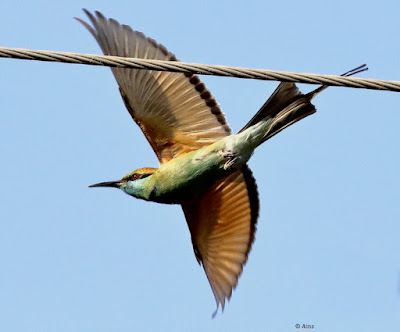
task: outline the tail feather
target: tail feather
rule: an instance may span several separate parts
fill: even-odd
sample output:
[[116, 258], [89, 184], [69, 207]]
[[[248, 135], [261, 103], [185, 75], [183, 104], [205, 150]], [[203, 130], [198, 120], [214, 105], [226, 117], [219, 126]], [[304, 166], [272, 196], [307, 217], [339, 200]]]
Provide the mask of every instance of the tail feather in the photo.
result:
[[311, 104], [311, 100], [314, 95], [310, 96], [302, 94], [294, 83], [280, 83], [276, 90], [255, 115], [240, 131], [241, 132], [263, 120], [270, 120], [267, 132], [265, 134], [260, 144], [264, 142], [284, 129], [307, 116], [317, 112], [313, 104]]
[[253, 117], [239, 132], [239, 133], [245, 130], [251, 126], [266, 118], [271, 118], [275, 117], [278, 113], [302, 95], [297, 86], [293, 83], [286, 83], [282, 82], [268, 99], [260, 109]]
[[[318, 94], [327, 88], [329, 86], [323, 85], [305, 95], [300, 92], [294, 83], [284, 83], [283, 81], [255, 115], [239, 132], [243, 131], [261, 121], [270, 119], [270, 124], [260, 144], [264, 142], [291, 125], [304, 118], [316, 112], [315, 106], [310, 101]], [[366, 70], [368, 69], [365, 64], [340, 75], [346, 77], [351, 76]]]
[[293, 124], [316, 112], [315, 106], [311, 103], [311, 99], [305, 96], [296, 100], [289, 105], [280, 112], [274, 118], [271, 123], [268, 130], [264, 136], [260, 144], [261, 144], [272, 137]]

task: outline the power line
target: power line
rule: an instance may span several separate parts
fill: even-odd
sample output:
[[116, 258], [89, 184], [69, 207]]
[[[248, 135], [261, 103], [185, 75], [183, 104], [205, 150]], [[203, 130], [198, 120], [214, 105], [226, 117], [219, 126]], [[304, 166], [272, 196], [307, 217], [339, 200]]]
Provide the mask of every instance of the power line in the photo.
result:
[[303, 83], [333, 86], [338, 86], [400, 92], [400, 82], [383, 80], [340, 76], [290, 72], [284, 71], [278, 71], [263, 69], [256, 69], [216, 65], [210, 65], [189, 63], [174, 61], [168, 61], [121, 57], [63, 52], [47, 51], [0, 47], [0, 57], [31, 60], [79, 64], [139, 69], [188, 73], [193, 73], [203, 75], [210, 75], [251, 79], [268, 80]]

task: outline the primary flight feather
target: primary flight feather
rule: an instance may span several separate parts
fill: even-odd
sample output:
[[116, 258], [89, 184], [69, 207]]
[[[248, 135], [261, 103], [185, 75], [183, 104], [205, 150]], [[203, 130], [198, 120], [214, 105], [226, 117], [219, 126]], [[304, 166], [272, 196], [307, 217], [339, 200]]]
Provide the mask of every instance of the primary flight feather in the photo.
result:
[[[181, 204], [190, 232], [196, 260], [203, 265], [218, 307], [224, 308], [225, 300], [229, 299], [247, 260], [254, 238], [259, 208], [257, 187], [251, 171], [246, 164], [256, 147], [286, 127], [315, 112], [311, 99], [326, 87], [321, 87], [306, 95], [301, 94], [294, 83], [281, 83], [260, 110], [238, 134], [232, 135], [231, 130], [214, 98], [196, 75], [156, 71], [121, 68], [112, 68], [124, 102], [133, 119], [139, 126], [159, 159], [159, 168], [142, 168], [132, 172], [117, 181], [103, 182], [90, 187], [116, 187], [137, 198], [168, 204]], [[173, 61], [179, 60], [163, 46], [126, 25], [122, 25], [113, 19], [107, 19], [97, 11], [94, 15], [84, 9], [92, 25], [78, 19], [91, 33], [97, 41], [105, 55]], [[352, 71], [344, 74], [348, 76], [356, 72]]]

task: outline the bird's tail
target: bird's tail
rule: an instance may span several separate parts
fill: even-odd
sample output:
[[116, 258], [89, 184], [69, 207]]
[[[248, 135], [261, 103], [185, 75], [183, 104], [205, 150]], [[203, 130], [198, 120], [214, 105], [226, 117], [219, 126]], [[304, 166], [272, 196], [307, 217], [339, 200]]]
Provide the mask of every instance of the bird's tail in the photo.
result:
[[[300, 92], [294, 83], [285, 83], [283, 81], [255, 115], [240, 131], [241, 132], [263, 120], [269, 120], [268, 130], [264, 134], [260, 144], [264, 142], [291, 125], [300, 120], [316, 112], [315, 106], [310, 101], [319, 93], [327, 88], [329, 86], [323, 85], [305, 95]], [[365, 64], [340, 75], [345, 77], [354, 75], [361, 72], [368, 70]]]

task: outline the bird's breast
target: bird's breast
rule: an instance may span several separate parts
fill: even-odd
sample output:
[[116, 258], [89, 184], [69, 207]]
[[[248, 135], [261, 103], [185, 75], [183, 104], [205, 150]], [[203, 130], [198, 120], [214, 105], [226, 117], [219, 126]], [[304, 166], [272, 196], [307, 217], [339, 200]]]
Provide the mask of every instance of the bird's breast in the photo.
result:
[[174, 204], [181, 204], [189, 201], [202, 194], [217, 181], [221, 178], [231, 173], [231, 170], [224, 168], [226, 161], [226, 156], [218, 149], [208, 148], [203, 148], [178, 157], [160, 166], [158, 170], [153, 174], [154, 180], [152, 189], [149, 196], [149, 200], [161, 203]]

